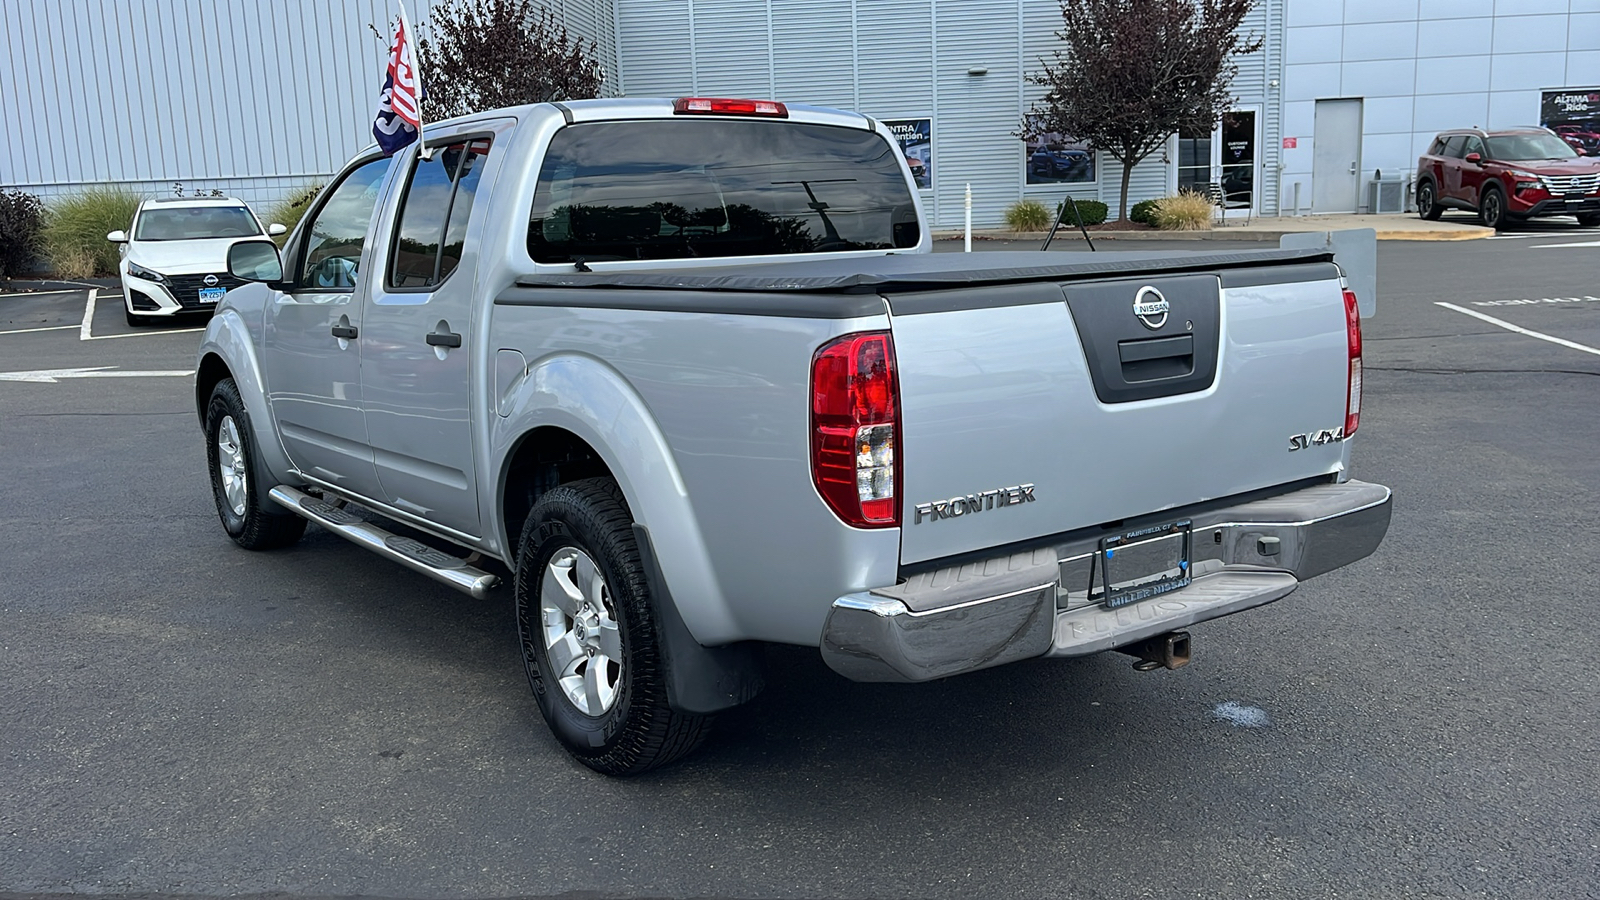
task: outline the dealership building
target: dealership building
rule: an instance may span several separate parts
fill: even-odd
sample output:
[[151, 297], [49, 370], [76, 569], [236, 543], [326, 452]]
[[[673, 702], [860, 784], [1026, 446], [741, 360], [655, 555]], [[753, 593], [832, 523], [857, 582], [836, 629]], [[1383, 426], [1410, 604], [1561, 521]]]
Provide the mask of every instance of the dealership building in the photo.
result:
[[[109, 182], [149, 194], [225, 192], [262, 205], [327, 177], [367, 142], [383, 65], [383, 32], [394, 8], [392, 0], [134, 0], [76, 4], [0, 4], [0, 123], [0, 185], [52, 197]], [[1240, 30], [1261, 40], [1261, 50], [1238, 57], [1232, 108], [1211, 134], [1177, 134], [1132, 171], [1130, 203], [1205, 182], [1221, 184], [1256, 216], [1396, 210], [1420, 154], [1437, 131], [1454, 127], [1600, 123], [1600, 0], [1259, 0]], [[547, 0], [574, 33], [594, 41], [611, 96], [752, 96], [853, 108], [892, 124], [912, 162], [936, 227], [959, 228], [970, 186], [976, 227], [995, 227], [1009, 204], [1028, 196], [1050, 203], [1066, 195], [1116, 204], [1122, 176], [1116, 161], [1066, 135], [1021, 135], [1023, 116], [1043, 90], [1027, 80], [1057, 48], [1058, 0]], [[433, 4], [411, 0], [411, 14], [420, 26]]]

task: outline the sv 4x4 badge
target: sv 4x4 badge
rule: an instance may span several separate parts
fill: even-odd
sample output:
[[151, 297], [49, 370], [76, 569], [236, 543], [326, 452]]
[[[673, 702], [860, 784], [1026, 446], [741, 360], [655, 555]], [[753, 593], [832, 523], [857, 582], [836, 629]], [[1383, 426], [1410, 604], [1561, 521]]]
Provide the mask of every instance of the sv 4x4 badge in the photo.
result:
[[1343, 427], [1336, 429], [1319, 431], [1292, 435], [1289, 440], [1289, 453], [1315, 446], [1321, 446], [1342, 441], [1344, 438]]

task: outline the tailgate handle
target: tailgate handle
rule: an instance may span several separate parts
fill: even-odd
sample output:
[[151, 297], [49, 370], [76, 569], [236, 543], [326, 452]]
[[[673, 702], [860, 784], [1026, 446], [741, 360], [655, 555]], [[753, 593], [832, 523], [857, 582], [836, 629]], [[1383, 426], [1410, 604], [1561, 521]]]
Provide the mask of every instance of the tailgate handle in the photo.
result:
[[1125, 364], [1178, 357], [1192, 357], [1194, 353], [1194, 343], [1192, 335], [1185, 334], [1180, 336], [1119, 342], [1118, 347], [1120, 361]]

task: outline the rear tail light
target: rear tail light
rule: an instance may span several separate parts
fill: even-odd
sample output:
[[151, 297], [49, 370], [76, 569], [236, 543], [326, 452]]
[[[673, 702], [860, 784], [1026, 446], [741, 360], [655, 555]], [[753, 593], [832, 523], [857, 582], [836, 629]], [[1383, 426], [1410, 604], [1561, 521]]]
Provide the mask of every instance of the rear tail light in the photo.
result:
[[744, 116], [787, 118], [788, 114], [785, 104], [776, 101], [720, 98], [679, 98], [673, 102], [674, 114], [689, 114]]
[[812, 470], [816, 489], [836, 515], [847, 524], [865, 528], [892, 527], [899, 525], [898, 487], [901, 479], [898, 453], [898, 392], [892, 341], [887, 331], [846, 335], [823, 346], [814, 356], [812, 368]]
[[1355, 433], [1359, 425], [1362, 391], [1362, 339], [1360, 313], [1356, 295], [1348, 289], [1344, 289], [1343, 294], [1347, 326], [1348, 359], [1347, 411], [1343, 433], [1346, 439]]

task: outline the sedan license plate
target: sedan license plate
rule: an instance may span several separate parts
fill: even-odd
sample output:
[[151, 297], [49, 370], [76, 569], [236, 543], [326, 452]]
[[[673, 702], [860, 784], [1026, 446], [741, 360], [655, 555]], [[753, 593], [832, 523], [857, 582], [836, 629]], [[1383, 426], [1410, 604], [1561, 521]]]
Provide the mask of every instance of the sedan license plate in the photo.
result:
[[198, 292], [198, 300], [202, 303], [218, 303], [224, 296], [227, 290], [222, 287], [201, 287]]
[[1102, 602], [1105, 607], [1115, 609], [1187, 587], [1191, 582], [1192, 523], [1189, 519], [1105, 537], [1100, 541], [1098, 574], [1102, 585]]

